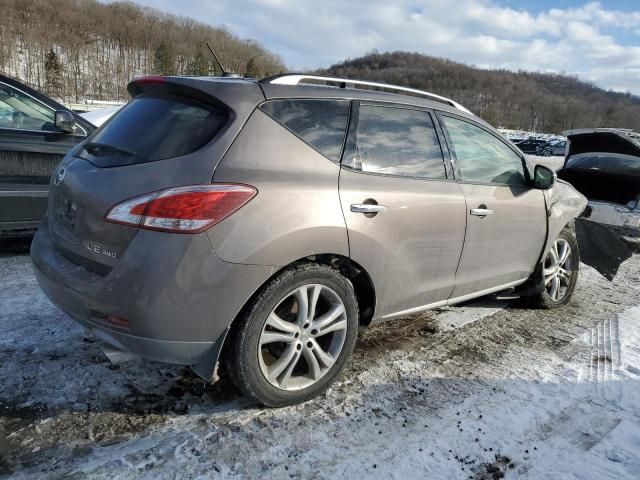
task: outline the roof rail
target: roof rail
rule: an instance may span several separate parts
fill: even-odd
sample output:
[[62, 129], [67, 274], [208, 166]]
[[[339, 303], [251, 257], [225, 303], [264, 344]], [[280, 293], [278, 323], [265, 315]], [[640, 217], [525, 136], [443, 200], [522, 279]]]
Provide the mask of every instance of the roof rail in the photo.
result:
[[322, 81], [326, 83], [338, 83], [340, 88], [344, 88], [349, 87], [356, 88], [360, 86], [372, 87], [386, 90], [406, 93], [410, 93], [414, 95], [438, 100], [466, 113], [473, 114], [468, 109], [451, 99], [439, 95], [424, 91], [396, 85], [367, 81], [315, 75], [299, 74], [282, 74], [260, 80], [264, 83], [283, 85], [297, 85], [301, 83], [313, 83], [308, 80]]

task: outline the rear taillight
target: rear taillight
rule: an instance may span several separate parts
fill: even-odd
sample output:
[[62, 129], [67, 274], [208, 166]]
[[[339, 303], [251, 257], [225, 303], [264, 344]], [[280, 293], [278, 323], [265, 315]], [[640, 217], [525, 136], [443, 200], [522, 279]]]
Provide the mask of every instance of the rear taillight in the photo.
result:
[[106, 221], [145, 229], [179, 233], [199, 233], [211, 227], [233, 213], [249, 201], [258, 192], [255, 188], [247, 185], [233, 184], [210, 184], [178, 187], [147, 194], [127, 200], [112, 207], [105, 217]]

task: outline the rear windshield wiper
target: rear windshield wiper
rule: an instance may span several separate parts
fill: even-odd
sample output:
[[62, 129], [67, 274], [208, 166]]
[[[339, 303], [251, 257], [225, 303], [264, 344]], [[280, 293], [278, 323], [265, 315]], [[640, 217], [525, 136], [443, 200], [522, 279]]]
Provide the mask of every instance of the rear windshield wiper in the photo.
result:
[[90, 153], [98, 152], [102, 150], [107, 151], [118, 152], [130, 156], [137, 156], [138, 154], [131, 150], [125, 148], [112, 145], [94, 142], [87, 142], [81, 147]]

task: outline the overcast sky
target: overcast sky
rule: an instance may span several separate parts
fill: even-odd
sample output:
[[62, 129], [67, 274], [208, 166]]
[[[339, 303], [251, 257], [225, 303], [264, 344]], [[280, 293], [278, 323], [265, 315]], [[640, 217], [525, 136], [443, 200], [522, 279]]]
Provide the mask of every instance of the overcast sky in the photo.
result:
[[500, 68], [563, 72], [576, 74], [605, 88], [640, 94], [640, 0], [615, 0], [604, 2], [588, 2], [571, 0], [386, 0], [137, 0], [135, 2], [176, 14], [188, 16], [214, 26], [224, 25], [240, 37], [256, 39], [273, 52], [278, 53], [291, 70], [321, 67], [362, 55], [374, 49], [381, 51], [405, 50], [443, 57], [484, 68]]

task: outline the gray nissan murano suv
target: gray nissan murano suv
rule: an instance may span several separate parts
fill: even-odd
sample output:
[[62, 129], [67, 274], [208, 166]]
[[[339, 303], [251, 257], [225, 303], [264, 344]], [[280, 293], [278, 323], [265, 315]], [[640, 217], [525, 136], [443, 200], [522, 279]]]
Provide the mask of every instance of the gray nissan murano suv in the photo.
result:
[[71, 149], [52, 176], [48, 212], [33, 241], [31, 254], [38, 283], [59, 308], [113, 347], [148, 358], [187, 365], [206, 380], [216, 381], [219, 362], [245, 394], [271, 407], [304, 402], [327, 389], [343, 369], [353, 349], [359, 327], [443, 305], [449, 305], [510, 288], [533, 299], [538, 306], [552, 308], [567, 304], [575, 287], [579, 266], [578, 248], [571, 224], [586, 206], [586, 199], [544, 166], [533, 166], [497, 131], [453, 100], [408, 88], [344, 79], [287, 74], [258, 81], [238, 78], [188, 77], [145, 77], [129, 83], [130, 102], [85, 141]]

